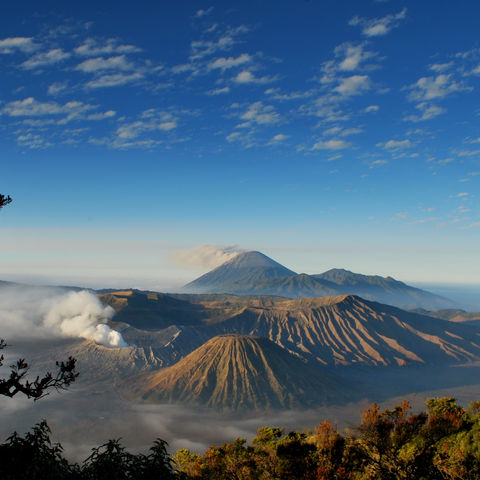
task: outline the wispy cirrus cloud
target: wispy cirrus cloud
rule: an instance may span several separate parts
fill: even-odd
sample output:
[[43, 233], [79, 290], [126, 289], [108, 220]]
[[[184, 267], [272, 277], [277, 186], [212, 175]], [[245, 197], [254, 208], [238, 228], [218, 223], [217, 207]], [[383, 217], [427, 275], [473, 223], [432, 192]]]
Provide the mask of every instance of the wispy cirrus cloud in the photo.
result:
[[84, 112], [96, 108], [95, 106], [84, 103], [80, 101], [71, 101], [64, 104], [63, 105], [53, 101], [45, 102], [38, 101], [32, 97], [28, 97], [22, 100], [13, 101], [6, 104], [0, 112], [11, 117], [30, 117], [54, 115], [66, 114], [70, 114], [73, 112]]
[[446, 112], [446, 109], [437, 105], [432, 104], [428, 102], [420, 102], [414, 107], [421, 112], [418, 114], [414, 114], [404, 117], [404, 120], [409, 121], [416, 122], [420, 122], [432, 119]]
[[319, 141], [317, 142], [313, 145], [312, 150], [340, 150], [349, 148], [351, 145], [350, 143], [342, 139], [329, 139], [331, 140], [323, 141]]
[[399, 140], [395, 140], [391, 139], [393, 140], [388, 140], [387, 142], [377, 143], [376, 147], [380, 147], [390, 151], [395, 151], [410, 148], [413, 146], [411, 141], [409, 139]]
[[202, 18], [210, 14], [214, 9], [213, 5], [206, 9], [201, 9], [197, 10], [193, 16], [195, 17], [193, 18]]
[[272, 105], [265, 105], [260, 100], [249, 105], [244, 112], [239, 114], [239, 117], [243, 122], [237, 125], [237, 128], [245, 128], [254, 125], [271, 125], [279, 123], [281, 119], [279, 114]]
[[236, 67], [244, 65], [248, 63], [252, 62], [252, 56], [246, 53], [244, 53], [236, 57], [219, 57], [214, 60], [210, 61], [207, 65], [207, 70], [214, 70], [218, 69], [224, 71]]
[[395, 14], [390, 14], [383, 17], [375, 18], [367, 18], [356, 16], [349, 21], [349, 25], [354, 26], [360, 26], [364, 35], [368, 37], [373, 37], [386, 35], [388, 33], [393, 29], [399, 26], [401, 20], [406, 19], [407, 9], [406, 8]]
[[86, 83], [85, 87], [90, 89], [103, 88], [122, 86], [128, 84], [132, 83], [145, 77], [142, 72], [134, 72], [129, 74], [123, 73], [118, 73], [108, 74], [102, 75]]
[[366, 44], [364, 43], [356, 45], [350, 42], [346, 42], [336, 47], [334, 51], [335, 57], [337, 58], [337, 62], [336, 62], [338, 70], [343, 71], [350, 71], [357, 70], [361, 68], [376, 68], [372, 65], [364, 65], [367, 60], [377, 57], [377, 53], [366, 49]]
[[53, 65], [63, 61], [69, 58], [72, 55], [60, 48], [56, 48], [43, 52], [39, 52], [19, 65], [23, 70], [31, 70], [39, 68]]
[[289, 135], [283, 134], [277, 134], [273, 136], [268, 143], [268, 145], [277, 145], [282, 143], [288, 139], [289, 137]]
[[237, 27], [229, 27], [216, 38], [214, 39], [204, 39], [191, 42], [191, 51], [190, 60], [195, 61], [214, 54], [221, 51], [229, 51], [238, 41], [239, 36], [248, 32], [249, 28], [245, 25], [241, 25]]
[[366, 75], [353, 75], [349, 77], [342, 78], [337, 86], [332, 90], [345, 97], [347, 97], [361, 94], [371, 89], [371, 82], [370, 78]]
[[31, 37], [11, 37], [0, 40], [0, 54], [11, 54], [20, 51], [24, 53], [30, 53], [39, 48], [39, 44], [38, 46]]
[[104, 40], [100, 40], [92, 38], [87, 38], [82, 44], [74, 48], [74, 53], [79, 56], [90, 57], [95, 57], [104, 55], [125, 54], [141, 52], [143, 50], [136, 46], [127, 44], [121, 44], [118, 39], [111, 38]]
[[234, 83], [239, 84], [264, 84], [274, 82], [276, 79], [276, 77], [267, 76], [259, 77], [255, 76], [255, 74], [248, 70], [242, 70], [232, 79]]
[[453, 93], [468, 90], [472, 90], [472, 88], [454, 80], [452, 74], [440, 74], [436, 76], [424, 77], [420, 78], [417, 82], [407, 87], [411, 91], [408, 98], [413, 101], [429, 101], [443, 98]]
[[107, 145], [112, 148], [123, 150], [131, 148], [152, 148], [171, 140], [167, 135], [177, 129], [179, 124], [179, 115], [174, 112], [154, 109], [148, 109], [140, 114], [135, 120], [123, 120], [116, 130], [111, 138], [90, 138], [90, 143], [100, 145]]
[[95, 73], [100, 71], [111, 70], [123, 70], [121, 71], [131, 70], [134, 68], [134, 64], [127, 59], [125, 55], [119, 55], [106, 58], [100, 57], [90, 58], [82, 62], [75, 67], [75, 70], [81, 71], [85, 73]]

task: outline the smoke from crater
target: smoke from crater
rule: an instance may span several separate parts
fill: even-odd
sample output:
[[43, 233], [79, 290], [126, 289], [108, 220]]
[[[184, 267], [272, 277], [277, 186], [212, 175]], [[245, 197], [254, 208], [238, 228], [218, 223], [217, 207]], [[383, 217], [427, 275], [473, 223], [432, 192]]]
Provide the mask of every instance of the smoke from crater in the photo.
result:
[[89, 339], [108, 347], [119, 348], [128, 346], [120, 333], [112, 329], [107, 323], [113, 316], [115, 312], [110, 306], [104, 306], [95, 294], [85, 290], [66, 292], [62, 290], [49, 288], [14, 286], [0, 289], [0, 338], [10, 339], [14, 338], [39, 339], [68, 337]]

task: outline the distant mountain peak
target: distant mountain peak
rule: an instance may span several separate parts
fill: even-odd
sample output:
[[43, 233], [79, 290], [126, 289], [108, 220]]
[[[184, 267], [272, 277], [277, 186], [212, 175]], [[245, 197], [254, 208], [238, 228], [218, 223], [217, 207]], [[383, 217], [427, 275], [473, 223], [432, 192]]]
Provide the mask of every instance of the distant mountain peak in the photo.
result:
[[247, 251], [239, 254], [223, 264], [186, 285], [182, 291], [188, 293], [225, 293], [241, 295], [271, 295], [291, 298], [332, 296], [344, 294], [354, 294], [371, 301], [394, 305], [403, 308], [412, 308], [421, 307], [431, 310], [437, 310], [441, 308], [452, 308], [456, 306], [453, 302], [434, 294], [410, 286], [389, 276], [369, 275], [359, 274], [343, 268], [334, 268], [320, 274], [310, 275], [304, 273], [298, 274], [275, 261], [258, 251]]
[[183, 290], [194, 293], [236, 293], [241, 285], [257, 284], [266, 281], [277, 278], [282, 278], [296, 275], [296, 273], [258, 251], [249, 251], [240, 253], [213, 270], [203, 275], [185, 286]]
[[224, 266], [230, 265], [239, 268], [263, 268], [267, 267], [269, 268], [273, 267], [287, 270], [292, 275], [296, 273], [287, 269], [279, 263], [262, 253], [258, 251], [248, 251], [240, 253], [236, 256], [218, 267], [217, 268]]

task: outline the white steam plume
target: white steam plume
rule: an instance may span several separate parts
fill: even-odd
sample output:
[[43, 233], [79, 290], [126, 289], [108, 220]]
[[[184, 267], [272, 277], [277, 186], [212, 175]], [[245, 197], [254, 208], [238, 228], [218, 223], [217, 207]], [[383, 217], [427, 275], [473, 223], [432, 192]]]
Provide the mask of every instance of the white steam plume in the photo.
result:
[[128, 346], [120, 333], [112, 329], [106, 324], [113, 316], [115, 312], [110, 306], [104, 306], [95, 295], [87, 291], [76, 291], [66, 292], [48, 288], [22, 287], [5, 287], [0, 290], [0, 338], [24, 338], [33, 339], [59, 337], [69, 337], [90, 339], [101, 345], [118, 348]]
[[197, 266], [208, 268], [214, 268], [231, 259], [245, 251], [236, 245], [228, 245], [224, 246], [218, 245], [201, 245], [189, 250], [179, 251], [173, 253], [172, 258], [179, 264], [186, 267]]

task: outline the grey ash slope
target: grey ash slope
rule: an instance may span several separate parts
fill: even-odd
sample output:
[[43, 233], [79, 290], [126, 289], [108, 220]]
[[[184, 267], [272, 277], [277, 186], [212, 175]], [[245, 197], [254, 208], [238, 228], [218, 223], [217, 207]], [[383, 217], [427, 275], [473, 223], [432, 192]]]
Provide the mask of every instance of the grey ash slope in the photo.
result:
[[422, 308], [429, 310], [434, 310], [458, 307], [454, 303], [447, 299], [423, 290], [413, 287], [389, 277], [360, 275], [343, 269], [333, 269], [323, 273], [314, 275], [298, 274], [292, 271], [259, 252], [245, 252], [186, 285], [183, 292], [202, 294], [211, 293], [227, 293], [239, 295], [273, 295], [291, 298], [318, 297], [348, 294], [358, 295], [369, 300], [392, 305], [405, 309]]

